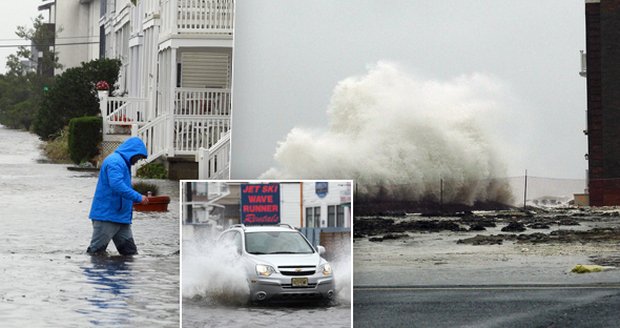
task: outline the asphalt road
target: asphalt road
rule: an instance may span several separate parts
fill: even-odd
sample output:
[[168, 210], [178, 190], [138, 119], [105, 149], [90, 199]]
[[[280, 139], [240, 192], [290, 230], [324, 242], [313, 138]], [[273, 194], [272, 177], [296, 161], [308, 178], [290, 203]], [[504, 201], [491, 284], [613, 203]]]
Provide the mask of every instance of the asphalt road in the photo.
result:
[[620, 327], [620, 284], [600, 285], [508, 286], [470, 286], [406, 287], [354, 287], [354, 327], [526, 327]]

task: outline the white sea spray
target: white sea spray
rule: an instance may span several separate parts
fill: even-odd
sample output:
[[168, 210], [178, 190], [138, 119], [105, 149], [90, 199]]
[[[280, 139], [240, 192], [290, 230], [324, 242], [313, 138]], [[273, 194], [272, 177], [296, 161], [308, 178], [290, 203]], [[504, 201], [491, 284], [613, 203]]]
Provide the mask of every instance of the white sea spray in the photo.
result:
[[278, 165], [265, 172], [260, 178], [309, 179], [355, 179], [360, 194], [385, 197], [397, 200], [440, 200], [441, 181], [443, 181], [443, 201], [470, 204], [476, 201], [495, 201], [511, 203], [512, 196], [506, 182], [496, 178], [506, 177], [506, 168], [494, 139], [484, 127], [492, 125], [501, 104], [502, 85], [491, 77], [478, 73], [455, 78], [448, 81], [426, 80], [404, 73], [395, 63], [379, 62], [363, 76], [345, 78], [335, 87], [327, 113], [329, 123], [327, 129], [322, 131], [299, 127], [293, 128], [284, 140], [279, 143], [274, 157]]

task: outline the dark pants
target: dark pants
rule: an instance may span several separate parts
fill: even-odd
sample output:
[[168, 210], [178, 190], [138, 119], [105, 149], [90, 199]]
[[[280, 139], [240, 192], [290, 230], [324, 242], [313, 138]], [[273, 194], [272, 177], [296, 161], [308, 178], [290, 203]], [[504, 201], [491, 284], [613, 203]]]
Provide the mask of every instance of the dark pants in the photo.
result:
[[137, 254], [137, 249], [133, 239], [131, 228], [131, 224], [124, 224], [106, 221], [100, 221], [92, 220], [93, 228], [93, 232], [90, 245], [87, 250], [87, 253], [92, 254], [104, 254], [111, 239], [115, 243], [116, 248], [121, 255], [133, 255]]

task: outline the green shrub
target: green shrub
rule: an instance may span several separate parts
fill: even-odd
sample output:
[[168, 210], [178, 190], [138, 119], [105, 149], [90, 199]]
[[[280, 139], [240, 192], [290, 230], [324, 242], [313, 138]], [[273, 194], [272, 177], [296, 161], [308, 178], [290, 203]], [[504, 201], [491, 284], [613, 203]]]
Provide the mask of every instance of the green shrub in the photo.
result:
[[71, 161], [68, 145], [68, 136], [69, 134], [67, 125], [60, 133], [56, 138], [47, 142], [43, 145], [43, 151], [45, 155], [51, 162], [58, 163], [70, 163]]
[[158, 195], [159, 191], [159, 189], [157, 185], [151, 183], [143, 182], [137, 182], [133, 184], [133, 189], [143, 195], [147, 195], [150, 190], [152, 196], [154, 196]]
[[168, 175], [166, 169], [164, 165], [159, 163], [149, 163], [137, 169], [137, 177], [141, 178], [152, 179], [166, 179]]
[[79, 67], [69, 68], [60, 75], [56, 77], [54, 82], [45, 96], [33, 122], [33, 131], [43, 139], [47, 140], [68, 124], [69, 120], [76, 117], [96, 115], [100, 113], [99, 102], [95, 89], [95, 83], [101, 80], [107, 81], [112, 88], [117, 79], [121, 61], [114, 59], [100, 59], [83, 64]]
[[2, 112], [1, 119], [2, 124], [7, 126], [7, 127], [25, 130], [29, 130], [34, 119], [36, 109], [37, 105], [34, 98], [17, 103], [11, 106]]
[[68, 146], [71, 159], [75, 164], [79, 164], [83, 162], [88, 161], [92, 158], [97, 155], [99, 151], [98, 147], [102, 140], [102, 134], [101, 130], [102, 126], [102, 121], [101, 117], [89, 116], [82, 117], [71, 119], [69, 123], [69, 129]]

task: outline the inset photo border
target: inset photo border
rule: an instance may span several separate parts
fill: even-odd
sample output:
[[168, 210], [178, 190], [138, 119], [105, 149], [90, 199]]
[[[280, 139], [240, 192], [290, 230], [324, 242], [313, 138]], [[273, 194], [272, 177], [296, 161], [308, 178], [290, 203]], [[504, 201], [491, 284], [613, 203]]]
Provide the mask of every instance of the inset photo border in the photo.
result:
[[234, 326], [252, 323], [273, 325], [274, 314], [280, 317], [281, 326], [289, 327], [293, 322], [308, 322], [348, 328], [352, 325], [353, 240], [352, 235], [353, 209], [353, 180], [180, 180], [181, 244], [181, 318], [183, 327], [191, 327], [199, 325]]

